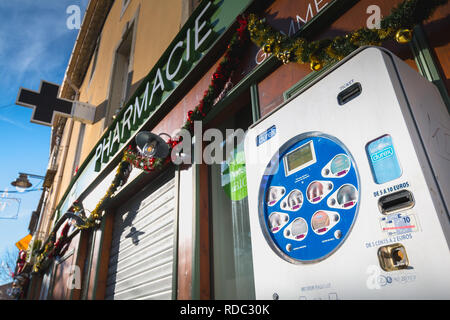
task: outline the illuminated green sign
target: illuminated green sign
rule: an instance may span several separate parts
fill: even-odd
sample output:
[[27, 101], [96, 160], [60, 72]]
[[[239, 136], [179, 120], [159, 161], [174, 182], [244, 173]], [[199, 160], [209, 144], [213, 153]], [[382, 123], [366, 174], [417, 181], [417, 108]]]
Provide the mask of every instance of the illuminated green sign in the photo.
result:
[[251, 0], [232, 1], [213, 0], [209, 1], [202, 1], [164, 53], [138, 89], [96, 145], [80, 168], [76, 177], [70, 184], [57, 208], [60, 213], [66, 211], [70, 206], [94, 181], [98, 174], [112, 158], [116, 157], [119, 150], [123, 149], [124, 145], [142, 126], [184, 80], [189, 73], [193, 70], [201, 58], [220, 37], [233, 23], [238, 15], [253, 1]]
[[173, 91], [178, 84], [178, 80], [184, 78], [195, 62], [202, 56], [202, 52], [209, 48], [214, 39], [215, 39], [211, 21], [211, 16], [214, 11], [214, 6], [212, 1], [204, 2], [203, 8], [195, 18], [193, 26], [188, 27], [182, 39], [174, 41], [169, 49], [169, 54], [163, 62], [163, 66], [156, 66], [152, 71], [145, 84], [145, 89], [141, 96], [136, 98], [128, 104], [111, 126], [95, 150], [95, 171], [100, 171], [102, 167], [102, 163], [107, 163], [112, 156], [114, 156], [119, 149], [142, 124], [156, 107], [161, 104], [164, 95]]

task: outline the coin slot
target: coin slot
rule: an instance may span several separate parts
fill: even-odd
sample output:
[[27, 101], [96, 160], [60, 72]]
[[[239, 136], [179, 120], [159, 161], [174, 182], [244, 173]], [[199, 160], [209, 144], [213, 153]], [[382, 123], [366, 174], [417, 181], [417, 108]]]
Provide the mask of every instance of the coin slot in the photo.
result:
[[408, 209], [413, 207], [415, 203], [414, 198], [411, 192], [407, 190], [403, 190], [384, 196], [379, 199], [378, 204], [380, 212], [386, 215], [388, 214], [397, 212]]
[[409, 261], [407, 256], [405, 247], [399, 243], [385, 246], [379, 248], [378, 253], [378, 257], [381, 268], [385, 271], [393, 271], [402, 269], [406, 269], [409, 265]]
[[339, 105], [343, 105], [349, 102], [359, 96], [362, 92], [362, 88], [361, 84], [358, 82], [348, 88], [344, 90], [340, 93], [339, 94], [337, 98]]

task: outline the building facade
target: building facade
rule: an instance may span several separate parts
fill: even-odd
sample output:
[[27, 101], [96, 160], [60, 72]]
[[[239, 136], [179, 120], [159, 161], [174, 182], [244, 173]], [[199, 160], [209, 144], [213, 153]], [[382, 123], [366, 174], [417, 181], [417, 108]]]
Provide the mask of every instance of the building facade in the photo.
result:
[[[64, 227], [61, 219], [77, 200], [87, 212], [92, 212], [113, 181], [124, 152], [141, 130], [174, 136], [185, 123], [187, 113], [198, 105], [227, 50], [238, 24], [236, 20], [239, 15], [257, 13], [276, 29], [291, 37], [300, 36], [315, 39], [335, 37], [375, 23], [377, 15], [385, 16], [401, 1], [369, 0], [351, 1], [301, 0], [242, 1], [132, 0], [91, 0], [89, 4], [61, 86], [60, 97], [96, 106], [94, 123], [84, 123], [71, 118], [59, 118], [54, 122], [48, 173], [54, 176], [52, 185], [45, 190], [30, 224], [34, 243], [44, 243], [53, 230], [59, 235]], [[245, 176], [229, 173], [232, 167], [225, 156], [222, 163], [215, 164], [197, 163], [179, 166], [168, 164], [161, 170], [148, 173], [135, 168], [124, 185], [119, 188], [106, 207], [100, 226], [84, 230], [71, 229], [73, 237], [62, 255], [32, 275], [27, 295], [29, 299], [254, 299], [255, 295], [248, 207]], [[321, 73], [312, 71], [310, 65], [291, 63], [284, 64], [249, 41], [245, 45], [240, 60], [213, 109], [202, 122], [203, 127], [195, 137], [194, 150], [204, 151], [207, 145], [201, 138], [203, 132], [210, 128], [217, 128], [225, 135], [227, 129], [246, 131], [251, 125], [275, 109], [316, 78]], [[438, 9], [427, 23], [416, 27], [412, 41], [406, 45], [387, 41], [383, 45], [438, 87], [444, 101], [449, 106], [448, 98], [450, 63], [448, 54], [450, 46], [441, 32], [448, 29], [450, 5], [446, 4]], [[235, 145], [232, 154], [242, 153], [242, 145]], [[245, 162], [240, 162], [234, 167], [245, 166]]]

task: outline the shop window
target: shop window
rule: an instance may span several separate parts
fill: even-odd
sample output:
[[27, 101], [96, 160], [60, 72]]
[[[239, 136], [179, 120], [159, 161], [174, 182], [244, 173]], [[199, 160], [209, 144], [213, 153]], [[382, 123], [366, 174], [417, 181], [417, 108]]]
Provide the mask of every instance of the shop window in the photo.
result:
[[132, 77], [131, 64], [133, 41], [134, 22], [131, 27], [127, 29], [117, 50], [115, 55], [114, 64], [110, 86], [108, 109], [105, 121], [105, 128], [111, 124], [116, 115], [124, 105], [128, 96]]
[[43, 275], [39, 300], [46, 300], [50, 298], [51, 298], [51, 294], [52, 278], [54, 268], [54, 264], [51, 264], [46, 273]]
[[283, 93], [311, 72], [309, 66], [295, 63], [289, 63], [281, 66], [269, 75], [258, 84], [258, 91], [260, 110], [261, 117], [275, 109], [285, 101]]
[[[212, 269], [213, 277], [213, 299], [255, 299], [254, 289], [253, 270], [248, 204], [245, 169], [244, 142], [230, 136], [222, 142], [224, 161], [219, 164], [210, 165], [211, 206], [212, 212], [212, 241], [213, 263]], [[222, 130], [225, 134], [225, 129], [241, 129], [246, 130], [252, 122], [251, 103], [223, 124]], [[234, 146], [227, 155], [225, 147], [227, 143]], [[230, 144], [230, 139], [235, 141]]]
[[69, 300], [72, 290], [76, 288], [78, 284], [76, 280], [76, 276], [74, 274], [75, 271], [73, 263], [74, 255], [74, 250], [71, 250], [70, 252], [59, 259], [59, 261], [55, 262], [54, 283], [52, 288], [52, 292], [51, 299], [56, 300]]
[[98, 55], [101, 38], [101, 34], [97, 40], [97, 42], [96, 47], [94, 53], [92, 67], [89, 81], [89, 85], [91, 83], [93, 76], [95, 72], [98, 58]]
[[85, 258], [83, 268], [81, 288], [81, 300], [88, 300], [89, 291], [90, 287], [91, 273], [91, 267], [93, 260], [94, 249], [95, 243], [95, 232], [92, 231], [84, 235], [87, 239]]

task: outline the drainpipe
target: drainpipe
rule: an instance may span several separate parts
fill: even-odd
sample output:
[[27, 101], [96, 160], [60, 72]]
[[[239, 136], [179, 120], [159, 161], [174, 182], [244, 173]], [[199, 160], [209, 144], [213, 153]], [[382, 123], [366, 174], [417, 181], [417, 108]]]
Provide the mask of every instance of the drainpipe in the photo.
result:
[[[43, 202], [39, 212], [39, 217], [35, 233], [34, 239], [44, 241], [45, 234], [41, 230], [44, 224], [45, 214], [50, 193], [47, 187], [44, 191], [45, 193]], [[50, 161], [50, 168], [55, 167], [56, 165], [56, 159], [58, 155], [58, 150], [60, 147], [62, 135], [62, 130], [63, 124], [59, 121], [56, 130], [56, 143], [52, 151]]]

